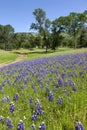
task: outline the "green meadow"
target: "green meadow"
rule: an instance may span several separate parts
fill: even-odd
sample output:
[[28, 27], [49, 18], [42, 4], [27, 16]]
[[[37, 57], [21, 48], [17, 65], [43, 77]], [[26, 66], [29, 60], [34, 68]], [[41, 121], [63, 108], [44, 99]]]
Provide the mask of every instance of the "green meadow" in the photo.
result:
[[[41, 50], [42, 49], [24, 50], [24, 49], [9, 51], [0, 51], [0, 54], [2, 54], [4, 59], [6, 56], [6, 60], [1, 60], [1, 55], [0, 57], [0, 61], [6, 63], [14, 61], [19, 55], [23, 55], [23, 62], [21, 62], [7, 66], [7, 67], [0, 69], [0, 130], [16, 130], [18, 126], [19, 121], [22, 120], [21, 124], [25, 126], [25, 130], [39, 130], [39, 126], [43, 121], [46, 127], [46, 130], [74, 130], [76, 125], [76, 123], [81, 122], [85, 130], [87, 129], [87, 74], [87, 49], [75, 49], [77, 50], [66, 48], [58, 48], [54, 53], [52, 50], [48, 50], [48, 53], [45, 53], [45, 49]], [[9, 128], [6, 124], [9, 116], [11, 127]], [[35, 125], [35, 129], [30, 128], [33, 125]], [[48, 57], [51, 56], [53, 57]]]
[[39, 49], [33, 48], [35, 49], [29, 49], [31, 50], [26, 49], [22, 49], [9, 51], [0, 50], [0, 63], [10, 63], [14, 61], [16, 61], [16, 59], [17, 59], [19, 55], [23, 55], [23, 60], [22, 58], [23, 61], [28, 60], [32, 60], [32, 59], [45, 57], [54, 56], [66, 54], [73, 54], [87, 52], [87, 48], [76, 49], [68, 48], [57, 48], [54, 53], [54, 51], [53, 50], [49, 49], [48, 50], [47, 54], [45, 50], [46, 49]]

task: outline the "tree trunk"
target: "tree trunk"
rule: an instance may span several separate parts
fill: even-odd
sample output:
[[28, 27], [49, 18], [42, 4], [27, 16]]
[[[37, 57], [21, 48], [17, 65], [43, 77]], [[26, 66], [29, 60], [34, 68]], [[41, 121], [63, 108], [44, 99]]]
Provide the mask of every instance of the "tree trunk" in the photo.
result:
[[74, 49], [76, 49], [76, 32], [74, 28]]
[[46, 42], [46, 54], [48, 50], [48, 46]]
[[46, 47], [46, 54], [48, 50], [48, 47], [46, 35], [44, 31], [44, 38], [43, 36], [44, 43]]

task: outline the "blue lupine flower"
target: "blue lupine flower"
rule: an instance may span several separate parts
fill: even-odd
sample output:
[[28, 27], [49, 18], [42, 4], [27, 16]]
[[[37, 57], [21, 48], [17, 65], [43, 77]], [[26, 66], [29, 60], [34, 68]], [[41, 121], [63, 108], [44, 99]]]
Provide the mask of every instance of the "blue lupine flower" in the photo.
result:
[[67, 75], [64, 73], [62, 73], [61, 76], [63, 78]]
[[2, 87], [6, 86], [5, 85], [4, 81], [3, 83], [2, 81]]
[[37, 113], [34, 112], [32, 116], [32, 121], [35, 122], [38, 118], [37, 117]]
[[84, 71], [80, 71], [82, 72], [79, 72], [80, 76], [84, 75]]
[[26, 79], [24, 79], [24, 84], [27, 84], [28, 80]]
[[73, 91], [76, 91], [76, 87], [75, 84], [72, 88]]
[[15, 106], [13, 102], [10, 103], [10, 108], [9, 108], [11, 113], [13, 113], [15, 109]]
[[61, 105], [63, 101], [63, 98], [61, 97], [60, 96], [57, 102], [60, 106]]
[[10, 102], [10, 98], [11, 97], [7, 96], [7, 102]]
[[84, 128], [81, 122], [79, 122], [80, 129], [83, 130], [84, 130]]
[[22, 85], [21, 88], [22, 89], [26, 88]]
[[37, 100], [35, 103], [36, 105], [36, 111], [37, 115], [42, 115], [43, 113], [42, 107], [38, 99]]
[[0, 122], [3, 123], [4, 123], [4, 117], [2, 116], [0, 116]]
[[29, 103], [32, 103], [33, 101], [32, 97], [29, 98]]
[[75, 126], [75, 130], [84, 130], [84, 128], [81, 122], [77, 122]]
[[18, 93], [14, 96], [13, 100], [18, 101], [19, 99], [19, 94]]
[[36, 109], [42, 109], [42, 106], [41, 106], [39, 101], [40, 100], [36, 101]]
[[25, 125], [23, 121], [24, 120], [20, 120], [17, 127], [17, 130], [25, 130]]
[[43, 113], [42, 107], [38, 99], [37, 100], [35, 103], [36, 107], [36, 110], [33, 112], [32, 119], [33, 122], [37, 120], [39, 115], [42, 115]]
[[41, 109], [37, 109], [36, 111], [37, 115], [42, 115], [43, 114], [43, 110]]
[[44, 122], [42, 122], [39, 127], [40, 130], [46, 130], [46, 126]]
[[71, 80], [69, 80], [70, 87], [71, 85], [73, 87], [74, 86], [74, 82]]
[[39, 78], [37, 79], [39, 83], [42, 83], [42, 78]]
[[63, 82], [61, 78], [58, 78], [58, 83], [60, 88], [63, 84]]
[[52, 102], [53, 100], [53, 93], [51, 91], [48, 96], [49, 97], [49, 101]]
[[6, 121], [6, 124], [9, 130], [10, 129], [14, 126], [13, 125], [11, 119], [8, 117]]
[[48, 86], [46, 86], [46, 91], [49, 92], [50, 90]]

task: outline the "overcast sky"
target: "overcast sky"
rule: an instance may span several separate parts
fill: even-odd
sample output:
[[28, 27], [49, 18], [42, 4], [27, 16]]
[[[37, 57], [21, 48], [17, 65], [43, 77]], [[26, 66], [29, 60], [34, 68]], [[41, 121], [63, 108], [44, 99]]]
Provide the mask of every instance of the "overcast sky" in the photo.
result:
[[49, 20], [54, 20], [54, 19], [59, 17], [62, 16], [69, 15], [70, 12], [74, 12], [81, 13], [85, 10], [87, 10], [87, 0], [0, 0], [0, 24], [4, 25], [9, 24], [11, 24], [14, 28], [16, 33], [17, 32], [27, 32], [31, 31], [29, 29], [32, 22], [36, 22], [35, 21], [34, 17], [32, 13], [33, 13], [34, 9], [38, 8], [42, 8], [46, 13], [47, 18], [51, 19]]

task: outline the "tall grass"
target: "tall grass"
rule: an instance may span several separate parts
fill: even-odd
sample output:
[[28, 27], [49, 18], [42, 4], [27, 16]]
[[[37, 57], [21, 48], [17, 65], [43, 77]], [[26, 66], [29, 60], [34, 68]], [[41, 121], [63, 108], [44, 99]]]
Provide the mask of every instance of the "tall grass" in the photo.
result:
[[[55, 56], [65, 54], [73, 54], [80, 53], [87, 52], [87, 48], [76, 49], [68, 48], [57, 48], [55, 51], [48, 49], [48, 52], [46, 53], [45, 49], [34, 49], [26, 53], [27, 59], [32, 59], [46, 57], [51, 56]], [[26, 51], [25, 50], [25, 52], [26, 52]]]
[[10, 62], [15, 61], [18, 56], [18, 55], [13, 53], [9, 51], [6, 51], [0, 50], [0, 63], [6, 63]]

